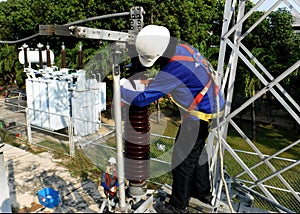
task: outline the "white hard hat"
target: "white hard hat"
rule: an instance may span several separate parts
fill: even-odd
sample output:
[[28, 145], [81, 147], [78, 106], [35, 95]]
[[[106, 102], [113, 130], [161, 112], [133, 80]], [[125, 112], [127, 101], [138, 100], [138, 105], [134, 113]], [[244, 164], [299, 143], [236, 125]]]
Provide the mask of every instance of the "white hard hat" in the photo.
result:
[[142, 29], [138, 34], [136, 38], [136, 48], [137, 52], [139, 55], [139, 59], [142, 65], [146, 67], [151, 67], [159, 57], [163, 55], [163, 54], [167, 48], [170, 40], [170, 34], [169, 30], [165, 27], [156, 25], [148, 25]]
[[112, 164], [116, 164], [116, 159], [114, 157], [110, 157], [108, 161], [108, 163]]

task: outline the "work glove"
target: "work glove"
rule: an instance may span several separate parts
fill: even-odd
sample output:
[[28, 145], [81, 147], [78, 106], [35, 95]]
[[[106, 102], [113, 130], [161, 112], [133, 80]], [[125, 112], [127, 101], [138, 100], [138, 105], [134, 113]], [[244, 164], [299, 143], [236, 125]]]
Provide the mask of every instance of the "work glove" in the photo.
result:
[[114, 186], [110, 188], [110, 191], [114, 193], [115, 192], [117, 191], [117, 187], [115, 186]]
[[120, 81], [120, 86], [123, 86], [128, 80], [126, 78], [122, 78]]
[[125, 78], [122, 78], [120, 81], [120, 86], [122, 86], [124, 88], [134, 91], [144, 91], [145, 89], [145, 85], [144, 80], [139, 80], [141, 79], [135, 80], [129, 80]]

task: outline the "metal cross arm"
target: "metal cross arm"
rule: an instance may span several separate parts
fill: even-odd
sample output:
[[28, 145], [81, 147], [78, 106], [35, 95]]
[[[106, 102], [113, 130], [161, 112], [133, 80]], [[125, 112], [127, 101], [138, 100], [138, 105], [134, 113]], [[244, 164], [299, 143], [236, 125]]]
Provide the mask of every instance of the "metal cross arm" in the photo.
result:
[[91, 28], [79, 26], [75, 26], [55, 25], [40, 25], [39, 28], [39, 34], [42, 35], [50, 35], [69, 36], [73, 36], [78, 38], [95, 39], [113, 41], [125, 42], [129, 42], [134, 40], [135, 35], [130, 33], [115, 31], [100, 29]]

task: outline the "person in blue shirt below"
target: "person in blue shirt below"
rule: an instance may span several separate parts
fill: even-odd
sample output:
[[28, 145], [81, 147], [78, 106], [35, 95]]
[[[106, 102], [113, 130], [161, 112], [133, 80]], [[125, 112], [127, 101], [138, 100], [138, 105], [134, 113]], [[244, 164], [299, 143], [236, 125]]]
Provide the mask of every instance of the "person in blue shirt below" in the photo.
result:
[[108, 160], [108, 164], [105, 171], [102, 173], [101, 178], [101, 186], [98, 187], [99, 191], [102, 196], [102, 197], [110, 199], [110, 200], [115, 198], [116, 196], [117, 191], [118, 183], [116, 168], [116, 160], [114, 157], [110, 157]]
[[188, 212], [188, 205], [191, 197], [196, 198], [205, 203], [210, 203], [212, 198], [209, 171], [208, 157], [204, 147], [206, 139], [208, 136], [210, 123], [215, 117], [220, 117], [224, 104], [224, 100], [217, 86], [218, 86], [213, 69], [203, 56], [193, 47], [187, 43], [179, 42], [177, 39], [170, 37], [170, 32], [166, 27], [154, 25], [146, 25], [138, 34], [136, 38], [135, 46], [139, 61], [144, 67], [150, 67], [156, 64], [160, 69], [156, 77], [147, 84], [144, 91], [135, 91], [122, 86], [121, 80], [121, 94], [123, 101], [131, 105], [142, 107], [146, 106], [157, 100], [165, 95], [170, 95], [171, 99], [178, 105], [180, 112], [182, 121], [176, 136], [172, 156], [172, 173], [173, 177], [172, 190], [169, 203], [161, 203], [156, 208], [157, 212], [168, 213], [183, 213]]

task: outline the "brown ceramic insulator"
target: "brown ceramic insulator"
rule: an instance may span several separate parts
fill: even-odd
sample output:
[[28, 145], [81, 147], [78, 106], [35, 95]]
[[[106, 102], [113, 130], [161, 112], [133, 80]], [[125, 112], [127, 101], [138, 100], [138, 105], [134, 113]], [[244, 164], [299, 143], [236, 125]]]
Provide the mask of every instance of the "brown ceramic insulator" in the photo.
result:
[[40, 47], [38, 48], [39, 52], [39, 68], [42, 69], [43, 69], [43, 64], [42, 51], [42, 47]]
[[47, 67], [52, 67], [51, 64], [50, 50], [48, 47], [46, 52], [47, 54]]
[[125, 141], [132, 143], [136, 145], [149, 145], [149, 134], [145, 133], [147, 134], [138, 134], [135, 132], [131, 132], [125, 131], [125, 133], [124, 137]]
[[150, 158], [149, 154], [148, 152], [150, 148], [149, 145], [135, 145], [137, 144], [127, 142], [125, 146], [125, 155], [127, 158], [131, 158], [137, 160], [146, 160]]
[[134, 106], [126, 106], [128, 110], [128, 114], [125, 120], [124, 125], [124, 136], [125, 140], [124, 145], [125, 167], [125, 177], [132, 183], [138, 184], [143, 182], [150, 177], [150, 135], [149, 110], [148, 106], [142, 108]]
[[146, 160], [137, 160], [130, 158], [125, 157], [125, 166], [126, 166], [125, 170], [125, 174], [126, 178], [131, 182], [129, 183], [136, 183], [134, 184], [142, 183], [150, 177], [150, 159]]
[[130, 122], [126, 122], [124, 123], [125, 131], [127, 132], [134, 133], [132, 134], [137, 133], [148, 133], [149, 131], [149, 123], [146, 122], [142, 123], [134, 122], [136, 123]]
[[62, 68], [67, 68], [66, 57], [66, 50], [64, 49], [63, 48], [61, 52], [62, 56]]
[[28, 50], [25, 46], [24, 51], [24, 66], [25, 68], [29, 68], [29, 65], [27, 51]]
[[143, 107], [143, 108], [135, 106], [130, 106], [129, 111], [129, 113], [131, 112], [135, 114], [129, 114], [130, 119], [131, 118], [149, 117], [147, 116], [149, 116], [149, 112], [148, 107]]

